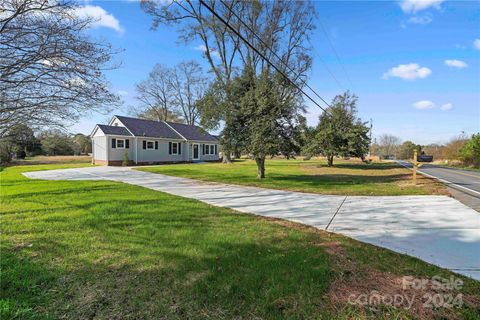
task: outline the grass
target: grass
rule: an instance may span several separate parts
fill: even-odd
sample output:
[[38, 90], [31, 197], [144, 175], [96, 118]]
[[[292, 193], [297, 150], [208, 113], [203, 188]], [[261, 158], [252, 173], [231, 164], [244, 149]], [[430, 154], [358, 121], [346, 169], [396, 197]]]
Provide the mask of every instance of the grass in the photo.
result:
[[476, 168], [462, 165], [461, 164], [457, 165], [451, 165], [443, 163], [435, 163], [433, 164], [442, 167], [456, 169], [465, 170], [469, 171], [480, 172], [480, 168]]
[[[0, 319], [49, 319], [62, 318], [137, 319], [141, 318], [188, 319], [344, 319], [359, 318], [382, 319], [409, 319], [419, 312], [384, 306], [365, 308], [350, 305], [344, 300], [345, 293], [378, 289], [403, 275], [427, 278], [438, 275], [448, 278], [451, 273], [413, 258], [308, 227], [277, 220], [269, 220], [126, 184], [104, 181], [47, 181], [26, 179], [20, 172], [73, 167], [77, 164], [8, 167], [0, 173], [1, 185], [0, 264], [1, 268]], [[427, 316], [475, 318], [480, 310], [480, 283], [460, 276], [465, 284], [461, 292], [471, 302], [458, 309], [427, 310]]]
[[251, 160], [242, 160], [236, 161], [232, 164], [215, 163], [166, 165], [138, 168], [138, 170], [209, 181], [213, 181], [231, 184], [236, 184], [313, 193], [345, 195], [383, 195], [387, 196], [404, 195], [448, 194], [444, 186], [440, 183], [420, 175], [417, 176], [418, 186], [412, 185], [410, 171], [393, 162], [385, 162], [366, 164], [359, 161], [336, 161], [334, 167], [327, 167], [324, 160], [281, 160], [275, 159], [266, 161], [266, 178], [262, 180], [256, 179], [256, 163]]

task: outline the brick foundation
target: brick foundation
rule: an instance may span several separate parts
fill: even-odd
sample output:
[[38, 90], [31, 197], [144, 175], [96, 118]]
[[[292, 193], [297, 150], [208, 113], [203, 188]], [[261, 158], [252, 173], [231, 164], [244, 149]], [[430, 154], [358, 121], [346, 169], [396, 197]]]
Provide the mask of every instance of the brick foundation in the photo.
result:
[[[152, 165], [173, 164], [192, 163], [194, 162], [180, 161], [158, 161], [140, 162], [136, 164], [132, 161], [130, 161], [129, 165], [132, 166]], [[105, 160], [98, 160], [92, 159], [92, 164], [106, 166], [122, 166], [123, 160], [109, 160], [108, 162]], [[201, 162], [220, 162], [220, 160], [204, 160]]]

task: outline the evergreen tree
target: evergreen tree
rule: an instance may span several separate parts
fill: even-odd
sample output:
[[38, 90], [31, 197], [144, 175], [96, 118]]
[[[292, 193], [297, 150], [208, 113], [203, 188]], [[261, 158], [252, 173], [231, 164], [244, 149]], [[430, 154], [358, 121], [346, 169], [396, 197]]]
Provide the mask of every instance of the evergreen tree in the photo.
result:
[[351, 156], [363, 158], [368, 152], [368, 148], [370, 141], [368, 134], [369, 130], [368, 126], [357, 117], [357, 111], [356, 106], [358, 98], [349, 92], [345, 92], [344, 94], [336, 96], [333, 100], [330, 107], [320, 117], [319, 123], [305, 149], [305, 152], [309, 155], [321, 154], [327, 158], [328, 166], [333, 166], [333, 160], [335, 156]]

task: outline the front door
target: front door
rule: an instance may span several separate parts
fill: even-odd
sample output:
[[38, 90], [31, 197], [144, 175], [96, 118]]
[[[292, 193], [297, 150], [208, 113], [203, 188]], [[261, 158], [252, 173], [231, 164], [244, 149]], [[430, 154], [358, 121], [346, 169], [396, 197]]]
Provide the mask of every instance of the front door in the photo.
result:
[[193, 158], [191, 159], [195, 160], [199, 160], [199, 144], [193, 144]]

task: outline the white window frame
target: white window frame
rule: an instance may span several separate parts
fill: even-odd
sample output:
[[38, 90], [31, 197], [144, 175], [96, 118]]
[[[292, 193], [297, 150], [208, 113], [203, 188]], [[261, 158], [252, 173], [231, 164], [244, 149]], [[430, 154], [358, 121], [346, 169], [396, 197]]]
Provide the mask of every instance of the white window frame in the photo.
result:
[[[116, 142], [116, 148], [119, 149], [125, 149], [125, 143], [126, 145], [125, 139], [118, 139], [117, 137]], [[123, 142], [123, 146], [121, 147], [119, 147], [118, 142], [121, 141]]]
[[[155, 141], [153, 140], [146, 140], [146, 149], [144, 150], [155, 150]], [[150, 149], [149, 147], [149, 143], [152, 143], [152, 147]]]
[[215, 145], [213, 144], [205, 144], [205, 155], [215, 155]]
[[[172, 153], [170, 154], [174, 155], [178, 155], [179, 153], [178, 154], [179, 148], [179, 144], [181, 143], [177, 142], [172, 142], [172, 151], [171, 149]], [[176, 147], [176, 152], [174, 152], [174, 144]]]

